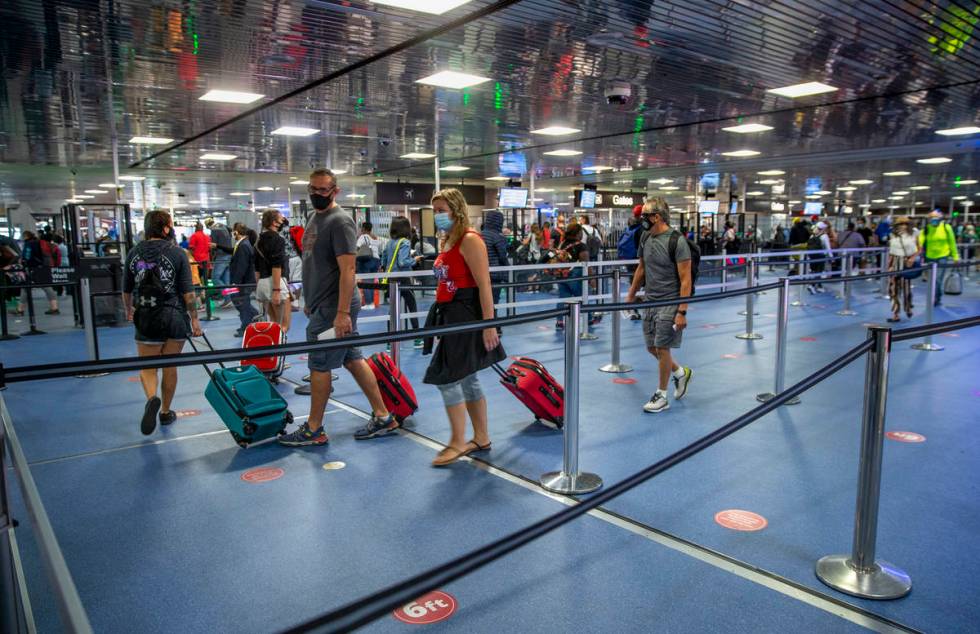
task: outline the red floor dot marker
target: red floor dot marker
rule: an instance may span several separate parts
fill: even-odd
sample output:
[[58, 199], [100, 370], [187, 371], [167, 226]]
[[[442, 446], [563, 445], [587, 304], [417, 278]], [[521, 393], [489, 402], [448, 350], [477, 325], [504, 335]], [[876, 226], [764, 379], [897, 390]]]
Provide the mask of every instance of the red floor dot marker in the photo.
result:
[[950, 332], [948, 333], [942, 333], [942, 336], [952, 338], [958, 338], [961, 336], [957, 333]]
[[284, 469], [276, 467], [261, 467], [244, 472], [241, 476], [241, 480], [250, 483], [260, 483], [275, 480], [281, 478], [284, 474]]
[[198, 416], [202, 413], [200, 409], [185, 409], [181, 410], [176, 410], [175, 412], [178, 418], [182, 418]]
[[802, 337], [801, 336], [800, 341], [807, 342], [813, 342], [817, 341], [817, 337], [808, 336], [806, 337]]
[[718, 326], [715, 324], [705, 324], [701, 326], [704, 329], [716, 329]]
[[302, 355], [298, 357], [299, 361], [308, 361], [308, 355]]
[[433, 591], [395, 610], [392, 614], [396, 619], [405, 623], [417, 625], [432, 624], [446, 619], [452, 616], [457, 610], [457, 603], [454, 597], [442, 591]]
[[537, 330], [542, 331], [548, 331], [553, 329], [548, 327], [549, 326], [545, 326], [541, 325], [543, 326], [537, 326]]
[[723, 354], [721, 358], [726, 359], [738, 359], [740, 355], [736, 354]]
[[719, 525], [732, 530], [743, 531], [758, 531], [767, 527], [768, 521], [762, 516], [753, 512], [739, 509], [729, 509], [717, 513], [714, 518]]
[[631, 378], [615, 378], [612, 380], [614, 384], [629, 385], [636, 384], [638, 380]]
[[138, 376], [129, 376], [128, 378], [127, 376], [127, 381], [131, 383], [136, 383], [140, 382], [140, 377]]
[[887, 438], [895, 441], [907, 443], [921, 443], [925, 441], [926, 437], [918, 433], [905, 431], [890, 431], [885, 434]]

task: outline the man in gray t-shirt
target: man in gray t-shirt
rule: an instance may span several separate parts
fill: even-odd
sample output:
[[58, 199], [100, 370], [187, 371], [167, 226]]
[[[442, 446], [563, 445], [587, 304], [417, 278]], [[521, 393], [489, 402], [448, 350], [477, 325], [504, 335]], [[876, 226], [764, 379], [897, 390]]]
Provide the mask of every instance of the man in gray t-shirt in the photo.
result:
[[[691, 251], [685, 236], [669, 227], [669, 207], [664, 199], [658, 198], [645, 202], [641, 215], [644, 233], [641, 238], [638, 253], [641, 265], [636, 268], [626, 302], [636, 301], [636, 295], [642, 285], [646, 301], [673, 299], [688, 297], [692, 294]], [[684, 396], [693, 373], [690, 368], [679, 365], [672, 357], [671, 348], [679, 348], [686, 325], [687, 303], [649, 308], [643, 320], [643, 332], [647, 349], [659, 361], [659, 387], [643, 408], [646, 413], [657, 413], [670, 408], [667, 393], [668, 382], [672, 377], [675, 385], [674, 398], [678, 400]]]
[[[304, 311], [309, 319], [306, 332], [308, 342], [324, 341], [357, 335], [356, 322], [360, 304], [355, 281], [355, 221], [334, 201], [340, 191], [333, 173], [325, 169], [317, 169], [311, 173], [309, 181], [310, 200], [315, 211], [308, 220], [303, 237], [303, 275]], [[386, 408], [374, 374], [357, 346], [309, 351], [311, 409], [308, 419], [291, 433], [279, 437], [279, 443], [289, 446], [325, 445], [330, 441], [323, 430], [323, 417], [332, 387], [332, 370], [344, 366], [352, 375], [371, 405], [372, 417], [364, 427], [355, 432], [355, 438], [361, 440], [393, 433], [401, 425]]]

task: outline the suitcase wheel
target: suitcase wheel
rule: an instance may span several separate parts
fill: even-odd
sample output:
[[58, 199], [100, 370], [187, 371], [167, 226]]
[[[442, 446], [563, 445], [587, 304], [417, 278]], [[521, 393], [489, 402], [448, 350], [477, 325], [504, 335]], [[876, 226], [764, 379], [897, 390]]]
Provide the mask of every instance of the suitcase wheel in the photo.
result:
[[283, 424], [284, 422], [283, 429], [294, 421], [294, 417], [290, 411], [286, 410], [283, 416]]
[[245, 422], [243, 425], [243, 430], [247, 436], [251, 436], [255, 434], [258, 428], [254, 423], [250, 422]]
[[240, 448], [244, 449], [248, 447], [248, 443], [245, 439], [235, 432], [230, 432], [233, 438]]

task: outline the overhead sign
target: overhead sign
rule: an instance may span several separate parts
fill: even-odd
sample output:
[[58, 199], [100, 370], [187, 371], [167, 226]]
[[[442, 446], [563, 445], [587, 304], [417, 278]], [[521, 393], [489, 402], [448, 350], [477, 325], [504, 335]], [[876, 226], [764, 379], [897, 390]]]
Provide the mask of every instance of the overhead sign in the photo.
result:
[[[594, 208], [625, 208], [632, 209], [635, 205], [643, 203], [644, 194], [640, 193], [598, 191], [595, 196]], [[582, 204], [582, 194], [583, 190], [575, 190], [575, 206], [581, 208], [587, 208], [587, 205]]]
[[[435, 190], [433, 183], [376, 183], [375, 202], [380, 205], [409, 205], [422, 206], [429, 205]], [[484, 186], [468, 185], [452, 185], [462, 192], [468, 204], [483, 206], [485, 202], [485, 190]]]

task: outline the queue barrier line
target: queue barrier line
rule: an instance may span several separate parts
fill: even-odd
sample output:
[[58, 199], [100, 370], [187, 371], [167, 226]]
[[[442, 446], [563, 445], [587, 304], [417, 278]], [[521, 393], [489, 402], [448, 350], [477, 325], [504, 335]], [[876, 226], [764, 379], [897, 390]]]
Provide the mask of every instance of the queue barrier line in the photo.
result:
[[[4, 446], [9, 452], [13, 471], [17, 476], [27, 514], [30, 518], [34, 534], [40, 553], [45, 572], [55, 591], [55, 601], [63, 623], [68, 631], [74, 634], [91, 634], [93, 630], [41, 499], [20, 442], [17, 436], [4, 398], [0, 394], [0, 500], [3, 506], [0, 510], [4, 525], [0, 526], [0, 548], [10, 549], [9, 532], [13, 527], [7, 496], [7, 467], [4, 463]], [[11, 605], [10, 596], [3, 601], [4, 605]], [[19, 593], [26, 593], [26, 588], [19, 588]], [[7, 588], [7, 592], [13, 592], [15, 588]]]
[[872, 341], [865, 341], [789, 388], [768, 402], [758, 406], [674, 453], [579, 503], [443, 564], [380, 590], [307, 622], [286, 630], [284, 634], [296, 634], [310, 632], [348, 632], [371, 622], [427, 593], [477, 570], [625, 493], [704, 450], [766, 415], [788, 400], [813, 387], [859, 358], [872, 347]]

